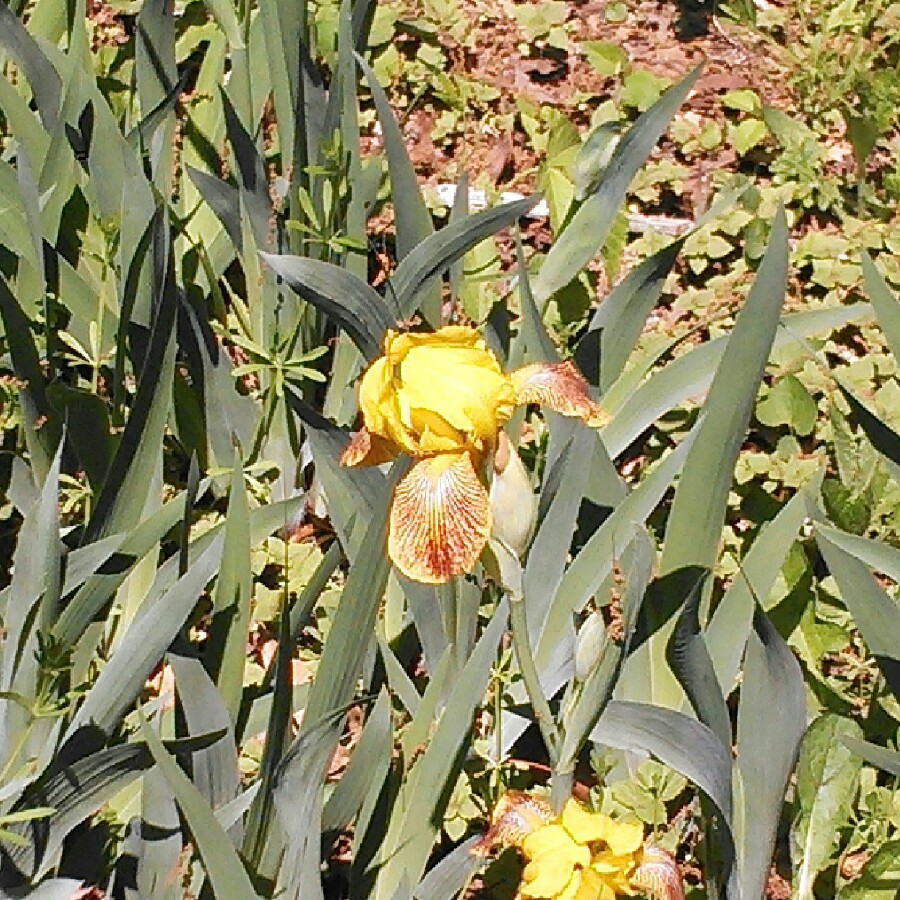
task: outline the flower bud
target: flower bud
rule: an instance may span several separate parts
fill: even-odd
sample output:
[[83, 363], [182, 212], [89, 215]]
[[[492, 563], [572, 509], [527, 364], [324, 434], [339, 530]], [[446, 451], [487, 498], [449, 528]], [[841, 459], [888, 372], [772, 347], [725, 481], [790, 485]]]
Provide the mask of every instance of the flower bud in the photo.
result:
[[577, 681], [583, 682], [597, 665], [601, 657], [606, 641], [606, 627], [602, 615], [599, 611], [595, 611], [585, 621], [577, 634], [574, 657], [575, 677]]
[[490, 504], [493, 522], [492, 533], [519, 557], [523, 555], [529, 544], [536, 517], [536, 501], [529, 475], [515, 449], [510, 443], [505, 433], [500, 432], [497, 449], [493, 462], [493, 477], [490, 489]]

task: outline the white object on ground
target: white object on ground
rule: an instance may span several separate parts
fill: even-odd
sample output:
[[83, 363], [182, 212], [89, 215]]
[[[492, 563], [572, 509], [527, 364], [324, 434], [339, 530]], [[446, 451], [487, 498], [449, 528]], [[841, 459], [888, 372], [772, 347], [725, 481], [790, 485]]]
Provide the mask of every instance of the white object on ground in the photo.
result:
[[[692, 228], [694, 224], [693, 220], [659, 215], [650, 216], [629, 212], [627, 214], [629, 231], [637, 233], [652, 231], [671, 236], [680, 236]], [[434, 190], [438, 200], [443, 206], [452, 207], [456, 196], [457, 184], [442, 183], [437, 185]], [[470, 211], [479, 211], [488, 208], [488, 195], [486, 191], [475, 188], [468, 188], [468, 203]], [[541, 200], [523, 216], [527, 219], [540, 219], [548, 216], [549, 210], [545, 200]], [[499, 194], [499, 203], [508, 203], [523, 199], [525, 195], [512, 191], [504, 191]]]

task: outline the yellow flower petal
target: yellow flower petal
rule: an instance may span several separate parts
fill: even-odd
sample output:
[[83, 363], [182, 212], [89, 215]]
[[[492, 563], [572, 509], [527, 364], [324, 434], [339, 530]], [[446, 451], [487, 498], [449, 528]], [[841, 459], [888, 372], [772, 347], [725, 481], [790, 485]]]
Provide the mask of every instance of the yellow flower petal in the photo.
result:
[[444, 454], [423, 459], [416, 463], [397, 486], [391, 507], [388, 546], [389, 555], [399, 570], [412, 579], [427, 583], [442, 583], [473, 569], [490, 533], [491, 517], [487, 492], [475, 472], [471, 455], [465, 452], [456, 454]]
[[486, 345], [483, 338], [475, 329], [464, 326], [445, 326], [433, 332], [397, 332], [389, 330], [385, 336], [383, 345], [385, 356], [391, 359], [393, 364], [397, 364], [411, 349], [421, 347], [453, 347], [485, 349]]
[[[521, 850], [529, 861], [523, 872], [523, 881], [519, 891], [523, 896], [560, 899], [563, 894], [573, 896], [577, 891], [580, 881], [580, 871], [590, 864], [589, 849], [576, 843], [561, 825], [553, 823], [541, 827], [527, 836], [521, 843]], [[573, 886], [572, 881], [577, 878], [578, 882]]]
[[588, 870], [578, 868], [573, 871], [573, 874], [564, 890], [556, 896], [556, 900], [575, 900], [581, 891], [585, 875]]
[[420, 408], [416, 408], [409, 411], [408, 416], [411, 430], [416, 433], [419, 451], [428, 454], [457, 451], [466, 444], [466, 436], [449, 424], [442, 415], [434, 411]]
[[[542, 900], [560, 900], [567, 895], [571, 897], [578, 889], [580, 882], [580, 873], [572, 867], [566, 865], [565, 860], [546, 858], [539, 864], [532, 862], [525, 867], [519, 889], [519, 895], [523, 897], [538, 898]], [[574, 891], [571, 889], [574, 881]]]
[[364, 426], [353, 436], [341, 455], [339, 463], [343, 466], [369, 466], [378, 465], [393, 460], [399, 454], [399, 448], [394, 444], [381, 436], [373, 434]]
[[588, 384], [571, 360], [559, 363], [528, 365], [511, 373], [510, 377], [516, 389], [518, 404], [536, 403], [562, 415], [581, 419], [591, 427], [599, 427], [609, 422], [609, 415], [597, 404], [591, 400]]
[[610, 826], [605, 839], [613, 854], [622, 855], [636, 852], [643, 842], [644, 838], [644, 829], [642, 824], [636, 823], [617, 822], [610, 819]]
[[596, 871], [606, 876], [622, 874], [624, 876], [633, 871], [636, 866], [635, 858], [633, 854], [618, 855], [609, 850], [601, 850], [593, 855], [591, 865]]
[[562, 814], [562, 824], [578, 843], [585, 844], [605, 840], [611, 826], [616, 825], [610, 817], [601, 813], [592, 813], [586, 809], [574, 799], [569, 799], [564, 807]]
[[610, 888], [599, 874], [592, 869], [587, 869], [582, 871], [579, 889], [575, 896], [574, 900], [615, 900], [615, 892]]
[[515, 405], [515, 391], [508, 377], [503, 374], [495, 357], [486, 348], [426, 345], [410, 349], [398, 367], [400, 401], [409, 409], [409, 420], [403, 424], [413, 428], [412, 416], [416, 410], [429, 410], [437, 413], [453, 428], [461, 432], [472, 446], [482, 447], [485, 442], [493, 441], [498, 431], [511, 415]]
[[588, 866], [591, 862], [589, 849], [577, 843], [561, 825], [556, 823], [552, 823], [543, 826], [531, 833], [522, 841], [521, 848], [527, 858], [534, 860], [547, 856], [569, 860], [571, 865]]
[[387, 332], [384, 344], [384, 354], [367, 369], [361, 380], [359, 402], [366, 428], [415, 456], [469, 449], [481, 453], [491, 448], [501, 427], [511, 415], [516, 401], [515, 390], [510, 379], [503, 373], [497, 360], [474, 329], [458, 326], [450, 326], [429, 334]]
[[380, 357], [373, 362], [365, 372], [360, 382], [359, 403], [366, 428], [372, 433], [388, 438], [388, 423], [385, 416], [386, 408], [389, 404], [391, 391], [391, 372], [385, 357]]

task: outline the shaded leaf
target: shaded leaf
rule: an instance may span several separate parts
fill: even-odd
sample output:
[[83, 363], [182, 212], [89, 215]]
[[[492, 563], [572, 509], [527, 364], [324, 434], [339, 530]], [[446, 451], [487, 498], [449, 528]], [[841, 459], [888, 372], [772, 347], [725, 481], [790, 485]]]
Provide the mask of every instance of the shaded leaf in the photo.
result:
[[279, 277], [300, 296], [324, 312], [346, 331], [364, 356], [371, 360], [380, 354], [383, 332], [397, 325], [402, 316], [390, 303], [367, 284], [349, 271], [322, 261], [294, 256], [269, 254], [261, 252], [260, 256]]
[[[730, 718], [700, 624], [700, 604], [703, 591], [711, 574], [709, 570], [691, 567], [692, 578], [688, 582], [686, 595], [682, 601], [681, 612], [666, 649], [666, 657], [674, 673], [683, 687], [698, 718], [712, 730], [726, 748], [731, 747], [732, 739]], [[675, 570], [681, 574], [687, 574], [686, 570]]]
[[205, 800], [178, 765], [153, 730], [146, 721], [142, 721], [141, 730], [153, 757], [170, 786], [187, 823], [216, 897], [238, 896], [252, 900], [258, 896], [234, 847]]
[[867, 406], [857, 399], [855, 395], [842, 384], [838, 383], [839, 389], [850, 406], [851, 413], [850, 417], [852, 422], [862, 428], [874, 448], [894, 464], [900, 465], [900, 436], [878, 416], [871, 411]]
[[804, 679], [799, 665], [787, 645], [761, 610], [757, 609], [754, 618], [754, 629], [749, 638], [746, 651], [737, 726], [736, 767], [738, 778], [734, 828], [737, 856], [736, 878], [741, 897], [761, 897], [769, 873], [788, 780], [794, 768], [800, 742], [806, 726], [806, 704]]
[[30, 85], [42, 123], [49, 133], [55, 129], [60, 110], [62, 87], [60, 76], [16, 15], [7, 4], [0, 4], [0, 43], [21, 68]]
[[319, 858], [319, 838], [323, 782], [329, 759], [339, 736], [340, 723], [347, 705], [352, 702], [365, 655], [373, 638], [375, 620], [390, 570], [390, 562], [386, 552], [387, 528], [387, 508], [395, 485], [405, 467], [400, 461], [392, 466], [392, 477], [384, 484], [379, 502], [349, 572], [340, 603], [334, 616], [309, 695], [301, 730], [284, 759], [275, 793], [275, 799], [282, 827], [292, 849], [292, 856], [284, 860], [282, 874], [288, 896], [297, 897], [307, 879], [311, 878], [310, 865]]
[[413, 900], [454, 900], [469, 882], [472, 876], [483, 863], [483, 858], [472, 850], [480, 839], [476, 834], [457, 847], [437, 863], [423, 878], [413, 892]]
[[720, 742], [709, 728], [688, 715], [648, 704], [614, 700], [610, 702], [591, 734], [591, 740], [595, 743], [619, 749], [649, 753], [696, 784], [716, 806], [727, 824], [731, 819], [731, 760]]
[[71, 734], [80, 727], [93, 724], [108, 734], [117, 726], [122, 716], [138, 696], [146, 680], [187, 619], [205, 586], [213, 577], [220, 566], [223, 540], [221, 536], [193, 562], [188, 569], [156, 602], [142, 606], [118, 647], [86, 695], [67, 732]]
[[[354, 53], [355, 58], [369, 86], [381, 126], [391, 185], [391, 193], [396, 219], [396, 242], [398, 259], [402, 260], [434, 231], [430, 215], [419, 187], [415, 171], [406, 149], [402, 132], [389, 104], [388, 100], [373, 71], [360, 54]], [[417, 305], [421, 307], [427, 321], [434, 327], [441, 325], [440, 286], [434, 284]]]
[[462, 763], [461, 755], [470, 737], [473, 717], [486, 689], [499, 641], [506, 627], [507, 613], [505, 603], [497, 609], [457, 679], [450, 697], [424, 753], [418, 758], [401, 789], [393, 809], [388, 830], [375, 862], [377, 868], [375, 896], [392, 897], [398, 889], [418, 882], [423, 873], [450, 796], [450, 790]]
[[[45, 861], [51, 861], [71, 830], [107, 802], [154, 763], [146, 744], [134, 742], [99, 751], [60, 768], [47, 774], [27, 789], [22, 799], [14, 805], [13, 810], [27, 810], [42, 806], [52, 806], [57, 812], [49, 819], [38, 819], [15, 827], [18, 832], [29, 837], [26, 846], [12, 849], [8, 853], [10, 861], [29, 875], [39, 872]], [[179, 741], [166, 742], [170, 752], [182, 755], [202, 750], [223, 735], [219, 732]]]
[[346, 827], [360, 810], [369, 791], [379, 791], [390, 764], [393, 741], [390, 695], [383, 689], [370, 713], [351, 756], [350, 761], [323, 809], [322, 825], [323, 831], [332, 831]]
[[199, 659], [170, 651], [168, 659], [174, 671], [177, 695], [183, 710], [189, 736], [223, 732], [223, 738], [205, 749], [196, 753], [192, 760], [192, 781], [210, 806], [216, 809], [235, 798], [240, 785], [237, 755], [231, 718], [222, 698]]
[[417, 298], [433, 279], [441, 276], [446, 270], [480, 242], [503, 228], [513, 225], [539, 201], [539, 195], [534, 195], [473, 214], [452, 222], [419, 242], [401, 259], [389, 282], [388, 293], [395, 295], [402, 319], [409, 319], [418, 307]]

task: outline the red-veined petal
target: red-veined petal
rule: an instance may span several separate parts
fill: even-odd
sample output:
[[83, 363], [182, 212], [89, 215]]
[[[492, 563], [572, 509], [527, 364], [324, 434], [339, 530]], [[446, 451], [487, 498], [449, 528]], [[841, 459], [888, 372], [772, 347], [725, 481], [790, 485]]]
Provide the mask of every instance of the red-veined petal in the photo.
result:
[[581, 419], [591, 427], [600, 427], [610, 420], [609, 414], [591, 399], [588, 384], [571, 360], [558, 363], [528, 365], [512, 372], [510, 376], [516, 389], [518, 404], [536, 403], [562, 415]]
[[474, 848], [476, 852], [487, 853], [496, 846], [520, 846], [524, 839], [543, 825], [550, 824], [555, 817], [551, 806], [541, 799], [524, 792], [510, 790], [504, 793], [494, 809], [489, 830]]
[[642, 851], [639, 864], [628, 880], [630, 885], [654, 900], [683, 900], [683, 882], [677, 862], [669, 853], [651, 844], [646, 844]]
[[476, 474], [471, 454], [465, 452], [441, 454], [419, 460], [397, 486], [391, 508], [388, 547], [390, 557], [401, 572], [411, 579], [432, 584], [445, 583], [453, 577], [471, 571], [478, 559], [490, 533], [491, 517], [487, 491]]

